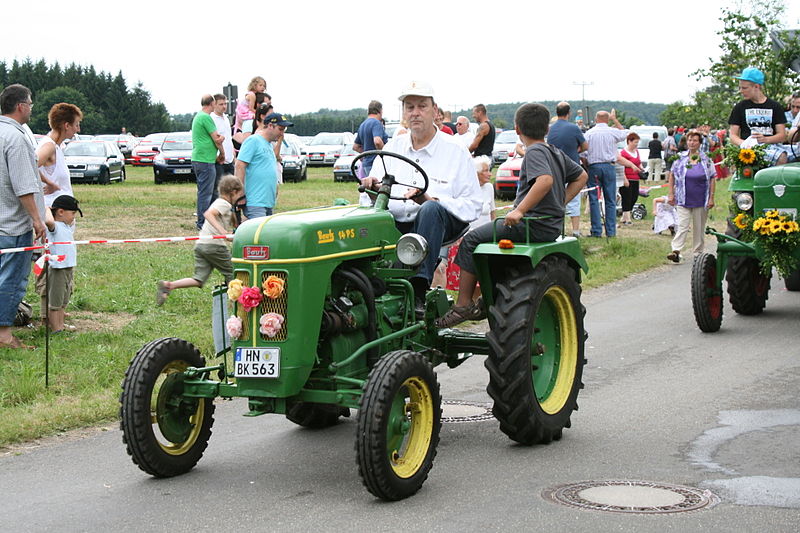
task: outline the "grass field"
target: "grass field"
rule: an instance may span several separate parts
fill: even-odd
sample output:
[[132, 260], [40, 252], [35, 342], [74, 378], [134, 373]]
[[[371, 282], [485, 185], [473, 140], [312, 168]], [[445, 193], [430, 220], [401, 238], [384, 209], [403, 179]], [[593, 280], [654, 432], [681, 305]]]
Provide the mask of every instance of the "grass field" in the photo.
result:
[[[0, 447], [73, 428], [112, 420], [117, 416], [119, 385], [130, 359], [142, 345], [158, 337], [176, 336], [194, 342], [204, 354], [212, 353], [209, 288], [221, 279], [216, 272], [205, 289], [188, 289], [174, 292], [163, 307], [154, 306], [156, 280], [181, 278], [192, 275], [192, 243], [165, 244], [88, 245], [79, 247], [74, 291], [67, 322], [77, 326], [78, 332], [52, 336], [50, 343], [50, 387], [45, 389], [45, 341], [43, 328], [23, 328], [15, 333], [26, 343], [40, 347], [33, 351], [0, 350]], [[194, 183], [153, 184], [152, 169], [128, 167], [128, 181], [109, 185], [75, 185], [75, 192], [86, 218], [78, 218], [76, 239], [163, 237], [194, 234], [196, 189]], [[584, 280], [584, 288], [595, 287], [664, 263], [669, 249], [669, 236], [652, 235], [650, 213], [647, 219], [620, 230], [617, 240], [585, 239], [581, 242], [591, 270]], [[355, 203], [359, 197], [354, 183], [334, 183], [331, 167], [309, 168], [309, 181], [281, 186], [277, 211], [327, 205], [339, 197]], [[725, 184], [721, 184], [717, 197], [722, 203], [712, 214], [721, 228], [726, 211]], [[38, 299], [31, 285], [26, 299], [38, 310]], [[582, 228], [588, 234], [588, 215]], [[651, 200], [645, 200], [650, 212]]]

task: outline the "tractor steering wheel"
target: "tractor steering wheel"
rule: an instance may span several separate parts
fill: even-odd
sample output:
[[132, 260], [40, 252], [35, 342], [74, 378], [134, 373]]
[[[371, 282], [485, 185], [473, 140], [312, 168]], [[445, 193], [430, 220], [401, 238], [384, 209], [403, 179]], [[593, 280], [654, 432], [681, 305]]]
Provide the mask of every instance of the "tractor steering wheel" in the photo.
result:
[[[419, 164], [408, 158], [397, 153], [379, 150], [372, 150], [363, 152], [354, 158], [351, 164], [351, 172], [356, 176], [356, 163], [365, 157], [371, 155], [376, 155], [373, 166], [379, 156], [384, 169], [384, 183], [387, 178], [390, 180], [389, 186], [396, 184], [418, 189], [418, 193], [409, 198], [392, 196], [390, 190], [387, 192], [389, 199], [398, 200], [413, 200], [423, 195], [427, 191], [429, 184], [429, 179], [426, 173]], [[391, 157], [396, 158], [412, 166], [414, 170], [420, 173], [424, 181], [424, 186], [420, 187], [416, 184], [408, 184], [397, 181], [394, 175], [389, 174], [385, 164], [384, 157]]]

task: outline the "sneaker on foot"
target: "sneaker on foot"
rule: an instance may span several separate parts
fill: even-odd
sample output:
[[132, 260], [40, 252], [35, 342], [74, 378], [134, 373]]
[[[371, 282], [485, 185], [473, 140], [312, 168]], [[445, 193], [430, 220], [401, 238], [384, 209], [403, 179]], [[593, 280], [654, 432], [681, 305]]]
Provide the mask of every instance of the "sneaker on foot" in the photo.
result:
[[678, 251], [672, 251], [671, 253], [667, 255], [667, 259], [677, 263], [680, 261], [680, 252]]

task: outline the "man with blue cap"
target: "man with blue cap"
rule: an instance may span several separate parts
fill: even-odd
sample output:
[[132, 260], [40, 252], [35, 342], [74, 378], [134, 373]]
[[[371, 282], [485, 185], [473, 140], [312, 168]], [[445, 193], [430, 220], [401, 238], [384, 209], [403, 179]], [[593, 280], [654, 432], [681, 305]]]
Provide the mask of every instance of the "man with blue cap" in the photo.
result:
[[770, 165], [778, 165], [787, 163], [788, 155], [785, 147], [781, 145], [785, 140], [785, 119], [783, 106], [765, 95], [763, 91], [764, 75], [762, 71], [754, 67], [747, 67], [735, 79], [739, 80], [739, 91], [744, 99], [735, 105], [729, 117], [730, 135], [731, 142], [743, 148], [747, 148], [760, 144], [768, 144], [765, 154], [767, 161]]

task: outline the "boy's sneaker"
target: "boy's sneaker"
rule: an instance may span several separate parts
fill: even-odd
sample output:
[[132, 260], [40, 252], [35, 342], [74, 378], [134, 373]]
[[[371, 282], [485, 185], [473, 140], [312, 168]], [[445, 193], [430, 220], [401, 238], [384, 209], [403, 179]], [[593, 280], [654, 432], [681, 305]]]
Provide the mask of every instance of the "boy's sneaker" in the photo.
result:
[[157, 282], [156, 305], [161, 307], [166, 300], [169, 294], [170, 290], [166, 286], [166, 281], [162, 280]]
[[572, 236], [577, 238], [581, 238], [582, 236], [580, 231], [579, 230], [575, 230], [572, 232]]
[[671, 253], [667, 255], [667, 259], [668, 259], [676, 263], [680, 262], [680, 252], [678, 251], [672, 251]]

